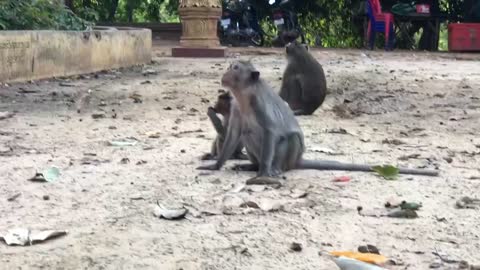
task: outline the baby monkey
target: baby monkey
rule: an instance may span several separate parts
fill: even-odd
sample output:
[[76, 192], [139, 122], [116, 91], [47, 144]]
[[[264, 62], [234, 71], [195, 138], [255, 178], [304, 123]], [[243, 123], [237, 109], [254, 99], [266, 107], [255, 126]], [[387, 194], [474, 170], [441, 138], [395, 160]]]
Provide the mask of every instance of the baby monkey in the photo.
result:
[[[208, 108], [207, 114], [211, 121], [217, 133], [217, 135], [212, 145], [211, 152], [203, 155], [201, 159], [204, 160], [214, 160], [217, 158], [223, 147], [225, 139], [230, 116], [232, 99], [230, 92], [226, 92], [223, 90], [219, 90], [219, 94], [216, 102], [214, 106]], [[245, 160], [249, 158], [242, 152], [243, 146], [240, 142], [233, 154], [231, 159]], [[222, 115], [223, 121], [219, 118], [217, 114]]]

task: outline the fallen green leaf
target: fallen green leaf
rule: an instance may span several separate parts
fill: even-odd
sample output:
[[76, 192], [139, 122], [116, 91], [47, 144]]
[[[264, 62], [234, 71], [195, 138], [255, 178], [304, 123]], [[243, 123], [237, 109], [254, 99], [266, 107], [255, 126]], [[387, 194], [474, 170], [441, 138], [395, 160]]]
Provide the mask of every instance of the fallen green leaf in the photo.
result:
[[388, 180], [395, 180], [396, 178], [399, 174], [399, 170], [397, 167], [390, 165], [386, 165], [382, 166], [375, 166], [371, 168], [381, 176]]
[[59, 177], [60, 173], [59, 169], [55, 167], [53, 167], [43, 171], [42, 174], [44, 178], [47, 182], [53, 182]]
[[409, 202], [402, 202], [401, 206], [400, 204], [401, 209], [406, 210], [419, 210], [422, 206], [422, 204], [421, 203]]
[[387, 214], [388, 217], [397, 218], [404, 218], [411, 219], [418, 218], [418, 213], [417, 215], [416, 211], [408, 209], [403, 210], [401, 209], [397, 209], [392, 211]]

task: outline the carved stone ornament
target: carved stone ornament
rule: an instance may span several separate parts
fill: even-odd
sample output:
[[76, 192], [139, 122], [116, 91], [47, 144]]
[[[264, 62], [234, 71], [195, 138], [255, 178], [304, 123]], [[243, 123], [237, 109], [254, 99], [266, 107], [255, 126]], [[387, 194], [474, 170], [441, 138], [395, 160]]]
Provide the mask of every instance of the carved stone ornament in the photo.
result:
[[180, 0], [179, 6], [180, 8], [189, 7], [207, 7], [220, 8], [222, 7], [221, 2], [221, 0]]
[[180, 42], [181, 46], [188, 47], [205, 48], [221, 46], [220, 45], [217, 34], [217, 27], [218, 21], [222, 13], [221, 0], [181, 0], [179, 6], [179, 10], [182, 26], [182, 36]]

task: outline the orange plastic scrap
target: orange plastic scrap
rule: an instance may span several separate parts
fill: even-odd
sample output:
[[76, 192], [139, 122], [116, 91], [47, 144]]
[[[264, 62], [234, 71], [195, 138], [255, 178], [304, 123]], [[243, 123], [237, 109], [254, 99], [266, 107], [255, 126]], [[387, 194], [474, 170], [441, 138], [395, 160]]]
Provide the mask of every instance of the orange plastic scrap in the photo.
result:
[[363, 253], [347, 251], [333, 251], [329, 253], [334, 256], [342, 256], [354, 259], [368, 263], [379, 265], [381, 265], [385, 263], [388, 259], [384, 256], [378, 254], [370, 253]]

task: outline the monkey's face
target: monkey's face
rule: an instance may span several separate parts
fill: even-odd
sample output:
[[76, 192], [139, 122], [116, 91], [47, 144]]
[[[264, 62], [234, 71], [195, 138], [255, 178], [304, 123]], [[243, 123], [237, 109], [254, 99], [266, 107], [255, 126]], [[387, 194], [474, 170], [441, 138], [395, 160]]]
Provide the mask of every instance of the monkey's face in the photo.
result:
[[216, 103], [214, 107], [215, 112], [220, 114], [225, 117], [227, 115], [230, 113], [231, 103], [232, 97], [228, 91], [227, 93], [223, 93], [220, 95], [219, 95]]
[[306, 52], [308, 52], [309, 49], [307, 45], [305, 44], [298, 43], [297, 41], [294, 41], [286, 45], [286, 53], [287, 57], [290, 57], [302, 54]]
[[229, 67], [226, 72], [222, 77], [222, 85], [229, 88], [233, 91], [240, 91], [255, 82], [259, 79], [260, 74], [253, 66], [250, 62], [242, 61], [234, 61]]

